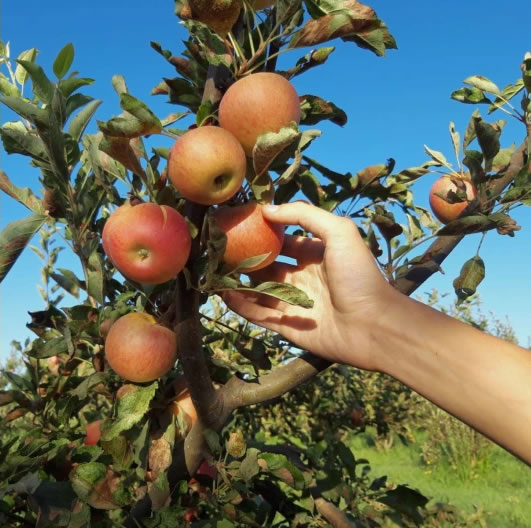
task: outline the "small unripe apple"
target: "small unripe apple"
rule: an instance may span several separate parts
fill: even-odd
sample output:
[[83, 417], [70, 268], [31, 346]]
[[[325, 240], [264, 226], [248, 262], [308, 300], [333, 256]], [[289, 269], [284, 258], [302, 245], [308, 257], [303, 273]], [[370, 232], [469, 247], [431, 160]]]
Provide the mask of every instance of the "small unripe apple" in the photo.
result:
[[226, 234], [227, 240], [226, 247], [223, 259], [228, 268], [234, 269], [243, 261], [252, 257], [269, 254], [262, 262], [250, 267], [238, 269], [239, 272], [247, 273], [261, 269], [272, 263], [280, 253], [284, 237], [284, 225], [272, 223], [263, 217], [261, 205], [256, 202], [250, 202], [239, 206], [218, 208], [213, 214], [216, 226]]
[[300, 120], [300, 103], [296, 90], [290, 82], [279, 74], [266, 72], [247, 75], [230, 86], [222, 98], [219, 108], [219, 120], [220, 126], [231, 132], [241, 143], [247, 156], [251, 157], [254, 146], [259, 136], [267, 132], [278, 132], [281, 128], [286, 127], [293, 121], [298, 124]]
[[[445, 175], [436, 180], [431, 187], [429, 195], [429, 203], [434, 214], [442, 223], [446, 224], [458, 218], [461, 214], [477, 196], [477, 190], [470, 179], [461, 177], [456, 175]], [[466, 200], [454, 203], [450, 203], [436, 195], [448, 196], [449, 192], [458, 193], [459, 191], [466, 192]]]
[[237, 139], [229, 132], [222, 128], [214, 126], [203, 126], [188, 131], [179, 138], [172, 147], [168, 164], [168, 175], [173, 184], [184, 198], [200, 204], [207, 205], [219, 204], [229, 199], [240, 189], [246, 173], [246, 157], [242, 147]]
[[135, 281], [147, 284], [160, 284], [176, 277], [185, 265], [190, 252], [191, 238], [187, 224], [183, 217], [174, 209], [168, 206], [151, 203], [141, 203], [137, 205], [126, 203], [117, 209], [106, 221], [102, 235], [103, 247], [107, 255], [122, 274]]
[[171, 370], [177, 358], [177, 341], [175, 333], [166, 327], [159, 325], [153, 316], [145, 313], [130, 313], [123, 316], [114, 323], [109, 332], [105, 344], [105, 356], [112, 369], [123, 378], [129, 381], [140, 383], [152, 381], [161, 377]]
[[103, 420], [97, 420], [88, 424], [86, 427], [86, 435], [84, 440], [84, 444], [88, 446], [96, 445], [99, 441], [101, 435], [101, 431], [100, 427]]

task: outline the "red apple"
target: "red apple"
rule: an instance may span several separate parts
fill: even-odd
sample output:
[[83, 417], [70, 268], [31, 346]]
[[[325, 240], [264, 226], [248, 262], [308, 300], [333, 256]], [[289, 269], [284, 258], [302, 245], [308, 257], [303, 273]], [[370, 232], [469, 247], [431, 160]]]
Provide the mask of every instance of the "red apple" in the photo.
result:
[[185, 220], [176, 210], [168, 206], [151, 203], [141, 203], [137, 205], [127, 203], [120, 207], [107, 219], [102, 235], [104, 250], [118, 270], [127, 277], [138, 282], [148, 284], [159, 284], [176, 277], [183, 268], [189, 256], [191, 244], [191, 237]]
[[233, 207], [220, 207], [213, 214], [217, 227], [226, 233], [227, 239], [226, 248], [223, 259], [228, 268], [234, 269], [243, 261], [252, 257], [268, 254], [264, 261], [254, 266], [238, 269], [239, 272], [247, 273], [261, 269], [272, 263], [281, 251], [284, 237], [284, 226], [280, 224], [274, 224], [263, 217], [261, 205], [255, 202], [251, 202]]
[[[429, 195], [429, 203], [434, 214], [442, 223], [446, 224], [458, 218], [461, 214], [477, 196], [477, 191], [470, 179], [455, 175], [446, 175], [436, 180], [432, 186]], [[459, 191], [466, 192], [466, 196], [467, 200], [461, 202], [449, 203], [437, 195], [447, 196], [449, 192], [457, 193]]]
[[190, 130], [181, 136], [172, 147], [168, 164], [168, 176], [181, 195], [191, 201], [205, 205], [219, 204], [229, 199], [240, 189], [246, 173], [246, 158], [242, 147], [237, 139], [229, 132], [223, 128], [212, 126], [204, 126]]
[[177, 342], [175, 333], [169, 329], [158, 324], [153, 316], [145, 313], [129, 313], [117, 320], [110, 329], [105, 344], [105, 356], [112, 369], [123, 378], [129, 381], [140, 383], [152, 381], [161, 377], [171, 370], [177, 358]]
[[219, 108], [219, 120], [220, 126], [231, 132], [241, 143], [247, 156], [251, 157], [254, 145], [261, 134], [268, 132], [277, 132], [282, 128], [287, 126], [293, 121], [298, 124], [300, 120], [300, 105], [299, 98], [292, 84], [278, 73], [260, 72], [242, 78], [229, 87], [222, 99]]
[[84, 440], [84, 444], [88, 446], [96, 445], [99, 441], [101, 434], [100, 426], [103, 420], [97, 420], [87, 425], [86, 430], [86, 435]]

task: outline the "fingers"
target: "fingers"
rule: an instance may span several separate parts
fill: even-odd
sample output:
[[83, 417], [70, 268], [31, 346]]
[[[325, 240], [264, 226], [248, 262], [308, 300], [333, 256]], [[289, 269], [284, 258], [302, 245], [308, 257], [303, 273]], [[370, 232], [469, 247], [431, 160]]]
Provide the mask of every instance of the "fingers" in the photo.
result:
[[320, 239], [300, 236], [289, 235], [285, 235], [283, 246], [281, 252], [282, 255], [296, 259], [301, 264], [319, 263], [322, 262], [324, 254], [324, 245]]
[[289, 276], [298, 269], [297, 267], [287, 263], [279, 262], [274, 262], [268, 266], [257, 271], [247, 273], [253, 282], [266, 282], [270, 281], [277, 282], [289, 282]]
[[305, 230], [319, 237], [326, 245], [332, 238], [340, 236], [347, 230], [352, 232], [353, 222], [349, 219], [335, 215], [315, 206], [302, 202], [293, 202], [277, 206], [265, 205], [262, 210], [264, 215], [269, 221], [291, 225], [299, 225]]

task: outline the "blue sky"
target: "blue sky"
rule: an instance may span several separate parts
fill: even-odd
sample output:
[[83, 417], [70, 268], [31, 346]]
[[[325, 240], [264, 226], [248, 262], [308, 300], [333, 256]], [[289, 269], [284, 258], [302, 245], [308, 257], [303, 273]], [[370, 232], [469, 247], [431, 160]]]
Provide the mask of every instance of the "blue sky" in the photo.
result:
[[[529, 0], [515, 0], [504, 7], [494, 0], [429, 2], [418, 0], [403, 2], [376, 0], [370, 4], [387, 24], [397, 40], [399, 49], [379, 58], [350, 44], [334, 42], [337, 48], [325, 65], [293, 80], [299, 94], [311, 93], [330, 100], [348, 112], [349, 122], [342, 128], [328, 124], [318, 125], [324, 135], [314, 143], [309, 154], [337, 171], [352, 172], [393, 157], [398, 169], [419, 165], [427, 159], [422, 145], [444, 152], [449, 160], [454, 160], [447, 125], [452, 120], [462, 135], [474, 107], [450, 101], [449, 95], [468, 75], [479, 74], [489, 77], [501, 87], [516, 80], [524, 53], [531, 48], [528, 22]], [[148, 92], [165, 76], [174, 76], [171, 67], [149, 47], [149, 40], [155, 40], [178, 55], [183, 49], [184, 32], [173, 12], [173, 2], [169, 0], [148, 3], [138, 0], [92, 1], [89, 6], [60, 0], [43, 4], [34, 0], [3, 2], [0, 21], [1, 40], [11, 42], [12, 57], [33, 46], [40, 50], [38, 61], [48, 72], [57, 53], [67, 42], [73, 42], [76, 54], [74, 67], [82, 76], [95, 78], [96, 83], [82, 92], [105, 100], [95, 116], [103, 121], [120, 112], [117, 97], [111, 86], [112, 74], [123, 74], [132, 94], [148, 103], [160, 117], [181, 109], [166, 103], [164, 96], [150, 97]], [[526, 345], [529, 334], [531, 283], [528, 264], [531, 257], [531, 210], [521, 207], [513, 215], [522, 228], [513, 239], [490, 233], [483, 244], [481, 254], [486, 263], [486, 277], [480, 288], [485, 310], [491, 310], [500, 317], [508, 316], [522, 344]], [[0, 287], [0, 357], [8, 353], [11, 339], [23, 340], [29, 334], [24, 325], [29, 319], [27, 312], [42, 309], [43, 305], [36, 288], [40, 278], [38, 257], [26, 250]], [[452, 282], [464, 261], [475, 254], [479, 238], [473, 235], [452, 254], [443, 266], [445, 272], [430, 279], [419, 291], [424, 292], [436, 287], [441, 292], [452, 292]], [[7, 156], [1, 151], [0, 165], [17, 185], [39, 189], [37, 174], [22, 157]], [[0, 224], [3, 228], [8, 222], [26, 215], [26, 210], [2, 195]], [[523, 126], [509, 119], [504, 136], [504, 147], [523, 138]], [[426, 176], [414, 188], [419, 205], [427, 206], [427, 193], [435, 176]], [[294, 50], [281, 57], [280, 67], [294, 64], [307, 50]], [[0, 116], [2, 123], [14, 117], [2, 108]], [[493, 119], [505, 118], [503, 114], [495, 112]], [[166, 144], [163, 138], [157, 144]]]

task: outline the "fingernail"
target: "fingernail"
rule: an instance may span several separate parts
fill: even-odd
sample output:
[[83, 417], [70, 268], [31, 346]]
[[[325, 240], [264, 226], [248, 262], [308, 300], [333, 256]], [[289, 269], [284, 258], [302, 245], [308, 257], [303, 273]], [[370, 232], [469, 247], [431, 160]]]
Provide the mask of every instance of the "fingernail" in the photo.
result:
[[271, 204], [267, 204], [263, 206], [263, 209], [268, 213], [274, 213], [278, 211], [280, 206]]

